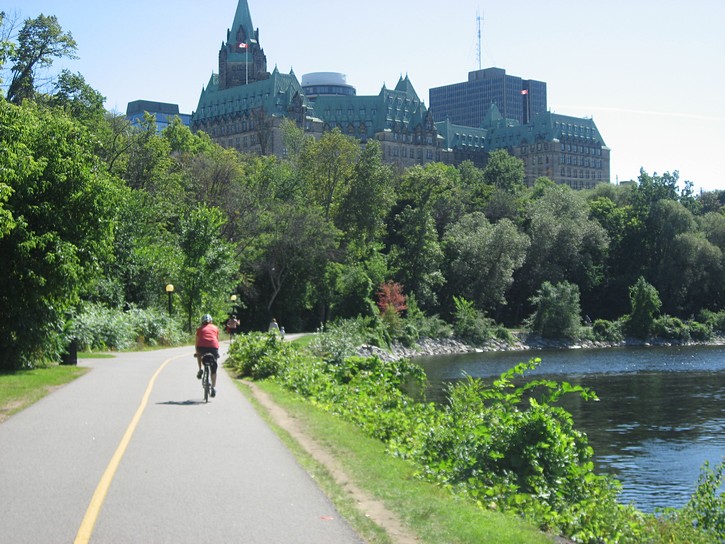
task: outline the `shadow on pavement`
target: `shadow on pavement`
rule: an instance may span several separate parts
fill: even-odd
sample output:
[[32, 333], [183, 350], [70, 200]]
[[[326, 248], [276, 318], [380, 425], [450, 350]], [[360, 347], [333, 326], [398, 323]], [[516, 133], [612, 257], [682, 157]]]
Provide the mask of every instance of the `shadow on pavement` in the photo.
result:
[[155, 403], [158, 405], [163, 405], [184, 406], [191, 406], [196, 405], [205, 404], [203, 400], [187, 400], [183, 401], [170, 401]]

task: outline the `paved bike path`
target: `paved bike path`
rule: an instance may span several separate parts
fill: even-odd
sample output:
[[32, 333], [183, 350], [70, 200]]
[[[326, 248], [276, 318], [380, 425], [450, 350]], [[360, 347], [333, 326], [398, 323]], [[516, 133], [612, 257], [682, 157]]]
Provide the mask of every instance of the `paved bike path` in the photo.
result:
[[[217, 397], [204, 404], [201, 384], [195, 377], [196, 365], [189, 347], [144, 353], [120, 354], [116, 358], [80, 361], [92, 369], [88, 374], [55, 392], [0, 425], [0, 495], [4, 499], [0, 521], [0, 542], [29, 543], [164, 543], [177, 544], [207, 542], [267, 544], [341, 544], [362, 542], [260, 417], [224, 371], [218, 372]], [[92, 498], [104, 479], [109, 483], [106, 496], [89, 509]], [[88, 529], [90, 511], [89, 539], [84, 540], [82, 527]], [[118, 464], [108, 477], [115, 453]], [[126, 448], [118, 455], [126, 436]]]

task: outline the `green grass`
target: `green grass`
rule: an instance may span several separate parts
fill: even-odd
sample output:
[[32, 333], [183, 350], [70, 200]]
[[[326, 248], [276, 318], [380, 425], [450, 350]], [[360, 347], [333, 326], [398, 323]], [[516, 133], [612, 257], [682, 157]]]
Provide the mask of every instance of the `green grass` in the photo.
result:
[[[272, 382], [259, 382], [258, 386], [268, 393], [276, 403], [302, 424], [306, 432], [334, 456], [357, 486], [384, 503], [387, 509], [395, 513], [423, 544], [460, 544], [490, 542], [503, 544], [526, 543], [551, 543], [554, 539], [517, 517], [480, 509], [474, 505], [452, 495], [449, 491], [417, 479], [415, 469], [410, 463], [388, 455], [380, 442], [365, 436], [355, 427], [307, 403]], [[347, 517], [362, 536], [372, 542], [388, 542], [388, 539], [370, 538], [365, 527], [361, 528], [355, 518], [351, 518], [346, 505], [341, 508], [336, 497], [346, 494], [329, 478], [332, 491], [323, 486], [343, 515]]]
[[75, 366], [52, 366], [47, 368], [38, 368], [30, 370], [24, 370], [11, 373], [0, 373], [0, 422], [37, 401], [58, 387], [67, 383], [84, 374], [89, 369]]
[[114, 354], [108, 353], [84, 352], [77, 353], [78, 359], [101, 359], [114, 358], [115, 356]]

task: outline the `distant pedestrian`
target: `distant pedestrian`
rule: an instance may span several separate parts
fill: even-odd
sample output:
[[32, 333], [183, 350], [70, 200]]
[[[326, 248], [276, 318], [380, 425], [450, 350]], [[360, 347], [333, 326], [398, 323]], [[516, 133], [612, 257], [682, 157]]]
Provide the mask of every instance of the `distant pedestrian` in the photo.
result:
[[282, 327], [280, 327], [280, 331], [281, 339], [284, 340], [285, 336], [285, 329], [282, 325]]
[[226, 331], [230, 336], [230, 341], [233, 340], [233, 335], [236, 333], [240, 323], [235, 314], [232, 314], [230, 318], [227, 321], [225, 325]]
[[269, 325], [268, 330], [268, 332], [276, 334], [279, 334], [280, 332], [279, 326], [275, 318], [273, 318]]

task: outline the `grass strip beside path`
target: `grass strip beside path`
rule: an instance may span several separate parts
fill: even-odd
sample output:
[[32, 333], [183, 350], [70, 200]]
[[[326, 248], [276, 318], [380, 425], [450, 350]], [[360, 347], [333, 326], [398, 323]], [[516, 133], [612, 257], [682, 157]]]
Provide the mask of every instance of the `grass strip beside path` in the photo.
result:
[[0, 424], [12, 415], [36, 402], [57, 388], [85, 374], [90, 369], [76, 366], [51, 366], [51, 367], [17, 371], [12, 373], [0, 373]]
[[[279, 414], [269, 413], [270, 419], [296, 442], [300, 443], [305, 455], [313, 458], [328, 470], [331, 483], [338, 490], [323, 489], [360, 534], [370, 542], [403, 542], [462, 544], [488, 542], [500, 544], [540, 544], [556, 542], [555, 538], [544, 534], [518, 517], [480, 509], [445, 490], [416, 478], [414, 467], [409, 463], [386, 454], [382, 443], [365, 436], [355, 427], [330, 414], [318, 409], [272, 382], [256, 382], [241, 389], [262, 391], [282, 410], [284, 422], [279, 420]], [[338, 505], [334, 495], [348, 495], [361, 511], [362, 517], [372, 519], [387, 531], [388, 538], [370, 536], [369, 530], [359, 526], [353, 517]], [[258, 405], [269, 411], [260, 400]], [[364, 497], [357, 495], [361, 491]]]

